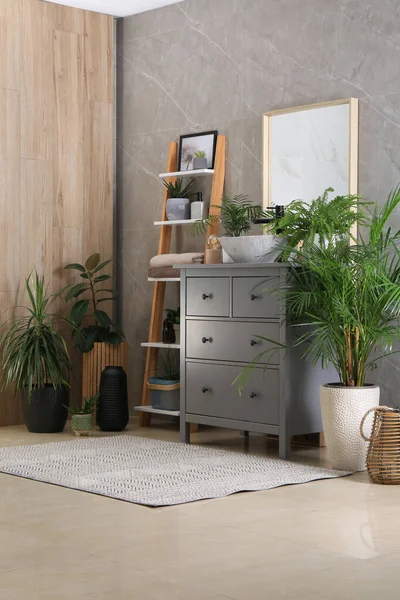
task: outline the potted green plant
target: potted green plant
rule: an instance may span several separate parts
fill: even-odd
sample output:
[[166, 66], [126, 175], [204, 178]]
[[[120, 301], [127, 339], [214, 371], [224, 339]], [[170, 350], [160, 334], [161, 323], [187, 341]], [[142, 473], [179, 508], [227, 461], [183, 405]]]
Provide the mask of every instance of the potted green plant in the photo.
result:
[[190, 219], [190, 198], [193, 194], [192, 189], [194, 179], [190, 180], [188, 184], [184, 184], [183, 178], [178, 178], [174, 181], [163, 180], [163, 184], [168, 192], [168, 198], [166, 206], [166, 213], [168, 220], [172, 221], [177, 220], [185, 220]]
[[[395, 352], [394, 343], [400, 336], [400, 231], [393, 232], [388, 225], [388, 220], [400, 203], [400, 188], [395, 188], [381, 210], [377, 206], [365, 228], [365, 235], [360, 236], [357, 244], [350, 245], [347, 241], [319, 245], [310, 243], [301, 248], [291, 246], [288, 279], [284, 286], [278, 285], [276, 292], [285, 298], [287, 318], [295, 333], [293, 345], [303, 348], [303, 358], [326, 366], [332, 363], [338, 374], [338, 381], [321, 386], [321, 403], [323, 426], [328, 448], [328, 453], [334, 468], [352, 471], [365, 470], [366, 444], [359, 434], [360, 422], [367, 410], [379, 404], [380, 388], [367, 381], [367, 376], [374, 368], [378, 360]], [[256, 364], [270, 359], [262, 352], [241, 374], [238, 384], [242, 387]], [[274, 340], [274, 351], [281, 346]]]
[[169, 344], [178, 343], [180, 342], [180, 309], [179, 307], [176, 309], [167, 308], [165, 311], [166, 317], [164, 321], [163, 334], [163, 343]]
[[205, 151], [204, 150], [200, 150], [194, 153], [193, 164], [193, 169], [197, 170], [198, 169], [206, 169], [208, 165], [207, 160], [207, 155]]
[[365, 213], [363, 209], [368, 207], [368, 203], [362, 200], [356, 195], [339, 195], [330, 199], [329, 194], [334, 192], [333, 188], [329, 187], [320, 196], [308, 203], [301, 200], [296, 200], [285, 206], [284, 215], [267, 225], [269, 231], [274, 234], [279, 234], [285, 238], [284, 250], [282, 254], [282, 260], [286, 260], [290, 254], [291, 250], [301, 244], [305, 247], [315, 244], [323, 246], [341, 239], [348, 239], [354, 225], [365, 223]]
[[210, 210], [211, 214], [206, 218], [195, 222], [193, 226], [194, 234], [206, 233], [208, 226], [214, 224], [222, 224], [226, 234], [221, 239], [221, 244], [223, 251], [223, 262], [248, 263], [260, 262], [266, 260], [273, 262], [280, 254], [277, 248], [282, 241], [279, 235], [247, 235], [251, 230], [253, 220], [271, 215], [262, 209], [263, 208], [248, 201], [248, 196], [240, 194], [230, 198], [223, 195], [221, 206], [211, 205]]
[[115, 296], [113, 288], [103, 288], [111, 279], [111, 275], [103, 271], [113, 261], [109, 260], [101, 262], [100, 254], [96, 253], [92, 255], [86, 260], [84, 265], [77, 263], [68, 264], [64, 269], [77, 271], [82, 281], [70, 284], [60, 291], [66, 302], [73, 302], [70, 313], [70, 321], [74, 324], [73, 337], [77, 341], [76, 346], [79, 351], [83, 353], [83, 372], [82, 391], [83, 397], [89, 397], [94, 395], [98, 392], [101, 373], [107, 365], [122, 366], [126, 369], [127, 345], [122, 332], [103, 308], [105, 302], [111, 302]]
[[160, 372], [156, 377], [151, 377], [148, 381], [148, 385], [150, 393], [150, 401], [153, 408], [163, 410], [175, 411], [179, 410], [180, 404], [180, 366], [179, 355], [170, 350], [166, 350], [161, 361]]
[[71, 428], [78, 437], [90, 435], [94, 428], [94, 421], [93, 414], [96, 409], [98, 401], [98, 394], [84, 399], [81, 408], [66, 407], [71, 415]]
[[58, 328], [60, 323], [69, 321], [49, 309], [55, 296], [47, 294], [44, 277], [35, 272], [26, 279], [25, 286], [29, 301], [29, 305], [23, 308], [25, 314], [12, 319], [8, 329], [1, 338], [0, 347], [2, 378], [2, 389], [14, 384], [16, 390], [22, 391], [23, 415], [28, 431], [35, 433], [55, 433], [63, 431], [67, 418], [67, 408], [69, 401], [69, 383], [70, 361], [66, 342]]

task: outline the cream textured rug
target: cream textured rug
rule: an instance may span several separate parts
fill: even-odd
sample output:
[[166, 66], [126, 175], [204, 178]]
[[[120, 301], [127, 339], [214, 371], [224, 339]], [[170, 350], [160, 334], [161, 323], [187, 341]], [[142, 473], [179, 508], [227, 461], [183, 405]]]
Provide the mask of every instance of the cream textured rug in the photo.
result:
[[151, 506], [162, 506], [180, 504], [199, 500], [226, 496], [236, 492], [263, 490], [291, 484], [298, 484], [320, 479], [341, 477], [348, 473], [279, 460], [252, 456], [247, 454], [213, 449], [201, 446], [166, 442], [130, 436], [109, 437], [80, 439], [66, 442], [0, 448], [0, 472], [106, 496], [135, 503]]

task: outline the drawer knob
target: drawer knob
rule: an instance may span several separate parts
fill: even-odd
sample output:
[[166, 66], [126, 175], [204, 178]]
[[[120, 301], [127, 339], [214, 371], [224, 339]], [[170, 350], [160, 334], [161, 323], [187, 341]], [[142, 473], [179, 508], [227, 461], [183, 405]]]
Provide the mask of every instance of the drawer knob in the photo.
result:
[[212, 337], [208, 338], [204, 337], [202, 339], [202, 343], [204, 344], [208, 342], [211, 343], [212, 343], [213, 339]]
[[250, 342], [250, 345], [253, 346], [257, 345], [258, 342], [257, 341], [252, 339]]
[[202, 294], [202, 298], [203, 300], [210, 299], [214, 296], [211, 294], [207, 294], [204, 293]]
[[205, 394], [208, 392], [209, 392], [209, 388], [205, 387], [202, 387], [202, 393]]
[[253, 301], [255, 301], [258, 297], [257, 295], [251, 294], [250, 296], [250, 300]]
[[253, 399], [257, 397], [257, 394], [253, 392], [252, 391], [249, 395], [251, 399]]

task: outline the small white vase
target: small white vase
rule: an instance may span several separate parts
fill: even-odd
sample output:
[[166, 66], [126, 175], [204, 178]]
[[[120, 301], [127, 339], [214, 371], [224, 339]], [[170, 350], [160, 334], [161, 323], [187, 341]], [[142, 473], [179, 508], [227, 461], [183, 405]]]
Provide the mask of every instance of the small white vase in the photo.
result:
[[[379, 386], [348, 387], [332, 384], [328, 384], [320, 387], [320, 396], [323, 428], [327, 445], [328, 457], [334, 469], [349, 471], [361, 471], [366, 470], [366, 455], [368, 447], [368, 443], [364, 441], [360, 434], [360, 423], [366, 412], [371, 408], [379, 406], [380, 390]], [[370, 420], [365, 427], [366, 432], [371, 425], [373, 417], [371, 413]]]

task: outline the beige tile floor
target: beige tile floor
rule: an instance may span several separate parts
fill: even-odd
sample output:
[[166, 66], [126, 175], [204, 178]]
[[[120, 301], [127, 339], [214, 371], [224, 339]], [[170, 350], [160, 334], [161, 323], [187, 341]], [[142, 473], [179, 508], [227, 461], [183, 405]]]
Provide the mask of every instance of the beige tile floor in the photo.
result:
[[[400, 487], [372, 485], [364, 474], [262, 492], [238, 494], [227, 498], [200, 502], [174, 507], [154, 509], [0, 474], [0, 600], [277, 600], [388, 600], [400, 598]], [[40, 436], [27, 433], [24, 427], [0, 428], [0, 446], [71, 439], [71, 432], [53, 436]], [[243, 438], [235, 432], [212, 429], [194, 435], [194, 441], [243, 452]], [[139, 429], [134, 421], [127, 433], [169, 440], [178, 440], [178, 433], [174, 425], [159, 424], [150, 429]], [[294, 445], [294, 460], [326, 465], [325, 450]], [[261, 436], [251, 436], [249, 452], [276, 456], [276, 443]]]

